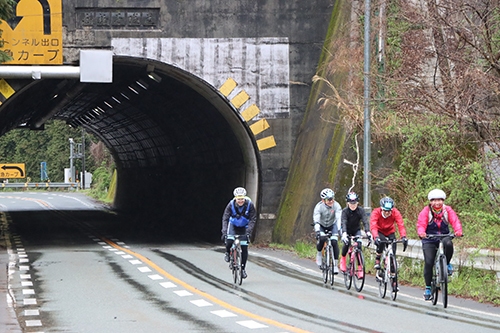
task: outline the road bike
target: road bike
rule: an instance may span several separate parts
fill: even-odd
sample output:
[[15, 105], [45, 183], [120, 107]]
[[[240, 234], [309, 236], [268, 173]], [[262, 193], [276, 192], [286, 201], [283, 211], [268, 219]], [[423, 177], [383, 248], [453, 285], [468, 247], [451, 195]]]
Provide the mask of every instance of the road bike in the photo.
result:
[[[355, 289], [359, 292], [363, 289], [364, 284], [365, 280], [365, 264], [364, 257], [362, 251], [362, 246], [361, 239], [370, 239], [370, 237], [362, 236], [348, 236], [351, 241], [350, 247], [346, 256], [346, 270], [344, 273], [344, 280], [347, 290], [349, 290], [354, 280]], [[369, 240], [368, 247], [370, 244]]]
[[323, 280], [326, 285], [329, 281], [333, 287], [334, 281], [334, 266], [333, 251], [333, 247], [331, 241], [332, 232], [328, 231], [325, 235], [327, 239], [324, 244], [322, 252], [322, 263], [320, 267], [322, 271], [323, 275]]
[[385, 250], [382, 254], [380, 261], [381, 268], [377, 271], [376, 275], [376, 279], [379, 285], [379, 296], [385, 299], [388, 283], [391, 289], [391, 299], [394, 300], [396, 299], [398, 290], [398, 269], [397, 264], [396, 257], [393, 251], [393, 244], [402, 243], [404, 241], [398, 241], [391, 239], [385, 240], [380, 240], [380, 243], [385, 243]]
[[242, 251], [240, 237], [243, 237], [240, 235], [234, 235], [235, 239], [230, 250], [230, 257], [229, 268], [231, 269], [233, 277], [233, 282], [236, 284], [241, 285], [243, 281], [242, 270], [242, 264], [241, 266], [242, 258]]
[[445, 238], [450, 238], [452, 239], [456, 237], [454, 234], [434, 234], [425, 236], [429, 239], [439, 239], [439, 248], [438, 252], [435, 257], [434, 269], [431, 284], [432, 305], [436, 305], [437, 303], [439, 290], [441, 290], [442, 296], [443, 307], [447, 309], [448, 301], [448, 275], [447, 260], [444, 251], [444, 247], [442, 241]]

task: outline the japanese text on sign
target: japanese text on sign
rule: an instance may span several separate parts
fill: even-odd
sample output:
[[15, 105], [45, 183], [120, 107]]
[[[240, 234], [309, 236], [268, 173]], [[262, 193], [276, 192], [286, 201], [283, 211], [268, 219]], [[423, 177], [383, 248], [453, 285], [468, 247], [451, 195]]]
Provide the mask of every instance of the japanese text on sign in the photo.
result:
[[51, 64], [58, 65], [62, 64], [63, 57], [62, 50], [62, 11], [61, 0], [46, 0], [30, 1], [22, 0], [14, 4], [14, 12], [16, 16], [6, 22], [2, 21], [1, 27], [3, 31], [0, 42], [4, 44], [1, 49], [13, 57], [13, 60], [5, 64]]
[[25, 178], [25, 163], [15, 163], [13, 164], [0, 164], [0, 178]]

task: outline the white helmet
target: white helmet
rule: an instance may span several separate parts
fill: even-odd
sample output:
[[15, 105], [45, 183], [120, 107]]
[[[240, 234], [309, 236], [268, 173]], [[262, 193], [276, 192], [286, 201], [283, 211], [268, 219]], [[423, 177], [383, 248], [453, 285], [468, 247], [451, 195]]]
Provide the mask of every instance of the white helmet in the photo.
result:
[[446, 199], [446, 195], [445, 192], [439, 189], [432, 189], [428, 194], [428, 199], [429, 201], [435, 199], [441, 199], [445, 200]]
[[241, 197], [246, 196], [247, 192], [246, 192], [245, 188], [241, 187], [237, 187], [233, 192], [234, 196], [237, 197]]
[[322, 200], [334, 198], [334, 192], [333, 190], [329, 188], [325, 188], [320, 192], [320, 196]]

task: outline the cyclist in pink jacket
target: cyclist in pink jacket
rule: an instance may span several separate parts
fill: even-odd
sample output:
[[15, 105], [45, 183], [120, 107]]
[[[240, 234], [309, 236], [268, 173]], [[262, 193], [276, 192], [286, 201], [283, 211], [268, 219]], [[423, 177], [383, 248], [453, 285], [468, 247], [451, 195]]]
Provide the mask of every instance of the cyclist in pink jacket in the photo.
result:
[[[423, 272], [426, 285], [424, 296], [424, 300], [432, 300], [431, 289], [432, 271], [435, 259], [439, 246], [439, 240], [432, 240], [427, 238], [427, 235], [434, 234], [450, 234], [450, 223], [457, 237], [462, 237], [462, 227], [457, 215], [453, 209], [449, 206], [443, 205], [446, 198], [445, 192], [439, 189], [434, 189], [429, 192], [428, 197], [430, 204], [421, 211], [418, 218], [417, 227], [418, 236], [422, 239], [422, 248], [424, 256], [424, 270]], [[448, 274], [452, 275], [453, 269], [450, 262], [452, 258], [454, 250], [451, 238], [446, 237], [442, 240], [448, 265]]]

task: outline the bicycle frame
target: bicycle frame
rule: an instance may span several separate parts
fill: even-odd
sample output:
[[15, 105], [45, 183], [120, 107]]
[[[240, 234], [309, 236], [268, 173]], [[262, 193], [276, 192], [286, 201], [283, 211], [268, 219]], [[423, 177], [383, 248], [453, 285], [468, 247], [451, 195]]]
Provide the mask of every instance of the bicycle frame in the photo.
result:
[[369, 237], [359, 236], [349, 236], [351, 243], [347, 255], [349, 257], [349, 261], [347, 264], [347, 268], [344, 274], [344, 278], [346, 289], [349, 290], [351, 286], [354, 279], [355, 288], [359, 293], [363, 288], [365, 280], [365, 265], [363, 256], [361, 239], [369, 239]]
[[240, 285], [242, 284], [243, 279], [241, 271], [241, 254], [242, 252], [240, 239], [240, 235], [234, 235], [235, 239], [230, 250], [230, 262], [229, 267], [232, 271], [233, 279], [233, 281], [236, 285], [236, 283]]
[[398, 289], [398, 282], [397, 278], [398, 272], [397, 263], [395, 255], [393, 251], [393, 244], [402, 243], [404, 241], [397, 241], [390, 239], [385, 240], [380, 242], [385, 244], [385, 249], [383, 253], [380, 261], [381, 267], [376, 274], [376, 278], [379, 284], [379, 294], [381, 298], [385, 297], [387, 289], [387, 285], [390, 284], [391, 288], [391, 296], [392, 300], [396, 300]]
[[325, 233], [327, 238], [324, 244], [322, 252], [322, 264], [321, 269], [323, 273], [323, 280], [325, 284], [329, 282], [333, 287], [334, 281], [334, 275], [333, 271], [334, 271], [333, 247], [331, 243], [331, 238], [332, 234], [330, 230], [329, 232]]
[[446, 257], [444, 251], [443, 239], [448, 237], [452, 239], [456, 237], [454, 234], [447, 234], [443, 235], [442, 234], [438, 235], [427, 235], [427, 238], [432, 239], [439, 239], [439, 247], [435, 257], [433, 275], [431, 283], [432, 304], [435, 305], [437, 304], [439, 290], [441, 290], [443, 301], [443, 307], [447, 309], [448, 301], [448, 273], [447, 262]]

